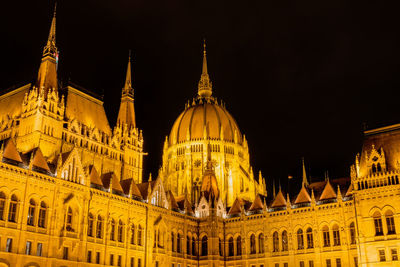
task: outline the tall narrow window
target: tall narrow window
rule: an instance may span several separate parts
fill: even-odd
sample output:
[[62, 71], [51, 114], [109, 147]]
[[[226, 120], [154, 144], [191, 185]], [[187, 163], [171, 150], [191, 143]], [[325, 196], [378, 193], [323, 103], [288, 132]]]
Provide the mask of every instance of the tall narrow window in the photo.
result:
[[219, 240], [219, 255], [222, 256], [223, 256], [223, 250], [222, 241], [220, 237]]
[[330, 241], [329, 230], [328, 226], [324, 226], [322, 230], [323, 232], [323, 243], [324, 247], [329, 247], [330, 245]]
[[172, 252], [175, 252], [175, 235], [172, 231], [171, 233], [171, 248]]
[[110, 236], [110, 240], [115, 241], [115, 221], [113, 218], [111, 221]]
[[181, 235], [179, 232], [177, 235], [177, 252], [180, 253], [181, 253]]
[[314, 247], [313, 238], [312, 228], [308, 228], [306, 232], [307, 238], [307, 248], [309, 248], [309, 249]]
[[253, 233], [250, 238], [250, 252], [251, 254], [255, 254], [256, 252], [256, 247], [255, 236]]
[[103, 224], [103, 220], [101, 216], [99, 215], [98, 214], [96, 225], [96, 237], [98, 238], [102, 238], [102, 232]]
[[27, 241], [26, 243], [26, 247], [25, 254], [27, 255], [31, 255], [32, 246], [32, 242], [31, 241]]
[[196, 241], [194, 235], [192, 238], [192, 254], [193, 256], [197, 256]]
[[46, 226], [46, 219], [47, 211], [47, 207], [46, 203], [42, 201], [40, 205], [39, 211], [38, 226], [42, 228], [45, 228]]
[[94, 218], [93, 214], [89, 213], [88, 220], [88, 231], [87, 235], [91, 237], [92, 236], [93, 236], [94, 219]]
[[350, 230], [350, 244], [356, 244], [356, 236], [355, 225], [353, 221], [351, 224], [350, 222], [349, 232]]
[[380, 262], [385, 262], [386, 260], [385, 251], [386, 250], [383, 249], [379, 250], [379, 256]]
[[332, 259], [326, 259], [326, 267], [332, 267], [331, 260]]
[[130, 242], [131, 244], [135, 244], [135, 226], [136, 225], [132, 224], [131, 229], [131, 237]]
[[119, 219], [118, 230], [118, 240], [119, 242], [123, 242], [124, 230], [124, 225], [122, 221], [120, 220]]
[[73, 232], [72, 224], [73, 220], [73, 213], [71, 207], [68, 207], [66, 217], [66, 230], [69, 231]]
[[260, 233], [258, 238], [259, 248], [259, 253], [264, 253], [264, 237], [263, 233]]
[[341, 267], [342, 266], [341, 259], [340, 258], [336, 258], [336, 267]]
[[63, 250], [63, 258], [64, 260], [68, 260], [68, 254], [69, 250], [68, 252], [68, 247], [64, 247]]
[[191, 241], [190, 243], [190, 238], [191, 237], [187, 236], [186, 241], [186, 254], [189, 255], [190, 255], [191, 251], [190, 247]]
[[43, 244], [41, 243], [37, 243], [37, 247], [36, 254], [38, 256], [42, 256], [42, 252]]
[[90, 263], [92, 262], [92, 251], [90, 250], [88, 250], [87, 255], [87, 262]]
[[31, 226], [34, 226], [35, 222], [35, 214], [36, 204], [34, 200], [32, 198], [29, 203], [28, 213], [27, 220], [27, 224]]
[[234, 256], [234, 250], [233, 237], [230, 237], [228, 240], [228, 256]]
[[203, 236], [202, 241], [202, 256], [207, 256], [208, 254], [208, 240], [207, 236]]
[[386, 212], [385, 216], [386, 218], [386, 222], [387, 226], [388, 234], [395, 234], [396, 232], [395, 228], [395, 224], [393, 214], [391, 211], [387, 211], [389, 212]]
[[383, 235], [383, 231], [382, 222], [381, 216], [379, 212], [375, 212], [373, 216], [374, 218], [375, 233], [377, 233], [374, 235], [378, 236]]
[[101, 252], [96, 252], [96, 264], [100, 264], [100, 255], [101, 257], [100, 253]]
[[333, 228], [333, 245], [336, 246], [340, 246], [341, 242], [340, 241], [340, 236], [339, 227], [336, 225], [334, 225]]
[[237, 245], [236, 251], [236, 255], [241, 256], [242, 254], [242, 247], [241, 236], [238, 236], [236, 242], [236, 247]]
[[297, 232], [297, 242], [298, 248], [299, 250], [304, 249], [304, 240], [303, 231], [304, 230], [300, 229]]
[[6, 245], [6, 247], [5, 251], [8, 252], [12, 252], [12, 243], [13, 239], [11, 238], [7, 238]]
[[16, 222], [16, 217], [17, 219], [16, 213], [17, 215], [18, 198], [14, 195], [12, 195], [10, 200], [9, 211], [8, 217], [8, 221], [12, 222]]
[[142, 227], [140, 224], [138, 227], [138, 238], [137, 242], [139, 246], [142, 246]]
[[[285, 229], [282, 233], [282, 251], [288, 251], [288, 237], [287, 232]], [[279, 238], [277, 234], [276, 236], [276, 244], [274, 244], [274, 252], [275, 250], [275, 246], [277, 250], [275, 251], [279, 251]], [[275, 240], [275, 233], [274, 235], [274, 242]]]
[[0, 220], [4, 220], [5, 210], [5, 202], [6, 198], [4, 193], [2, 192], [0, 192]]
[[[278, 232], [274, 232], [273, 237], [273, 252], [278, 252], [279, 250], [279, 237]], [[282, 246], [283, 244], [283, 234], [287, 232], [285, 230], [282, 234]]]
[[397, 249], [395, 248], [393, 249], [391, 249], [392, 262], [393, 261], [398, 261], [398, 256]]

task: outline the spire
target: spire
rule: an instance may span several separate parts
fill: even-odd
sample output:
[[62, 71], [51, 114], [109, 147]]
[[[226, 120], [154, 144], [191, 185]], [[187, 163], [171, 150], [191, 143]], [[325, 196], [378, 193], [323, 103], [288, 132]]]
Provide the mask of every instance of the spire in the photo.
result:
[[302, 162], [303, 173], [302, 180], [302, 186], [308, 186], [308, 182], [306, 172], [304, 160], [304, 156], [302, 159]]
[[134, 101], [134, 91], [132, 87], [132, 83], [131, 62], [131, 53], [129, 50], [129, 56], [124, 87], [122, 89], [122, 93], [120, 106], [118, 116], [117, 123], [122, 126], [126, 124], [129, 130], [131, 127], [135, 128], [136, 126], [135, 116]]
[[203, 98], [207, 98], [211, 96], [212, 94], [212, 83], [209, 78], [207, 66], [206, 49], [206, 44], [204, 39], [203, 50], [203, 61], [202, 72], [200, 80], [198, 86], [198, 96]]
[[44, 96], [47, 97], [47, 92], [52, 89], [57, 89], [57, 74], [58, 54], [58, 50], [56, 46], [56, 6], [55, 6], [52, 20], [48, 38], [47, 42], [43, 50], [42, 58], [37, 79], [36, 86], [37, 87], [44, 92]]

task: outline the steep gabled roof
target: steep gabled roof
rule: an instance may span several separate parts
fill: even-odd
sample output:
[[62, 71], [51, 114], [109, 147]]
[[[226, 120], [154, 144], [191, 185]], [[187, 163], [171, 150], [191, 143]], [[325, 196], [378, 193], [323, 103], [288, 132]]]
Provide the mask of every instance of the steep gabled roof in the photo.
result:
[[145, 182], [137, 185], [138, 188], [140, 192], [142, 197], [146, 200], [148, 197], [149, 193], [149, 189], [150, 187], [150, 192], [152, 192], [155, 185], [156, 181], [151, 181], [149, 182]]
[[129, 179], [125, 179], [121, 181], [120, 182], [121, 186], [123, 190], [124, 194], [129, 195], [130, 193], [131, 183], [132, 185], [133, 179], [131, 178]]
[[50, 169], [45, 158], [44, 157], [40, 149], [41, 148], [36, 148], [32, 151], [33, 155], [33, 158], [31, 163], [33, 167], [39, 168], [48, 172], [50, 172]]
[[5, 141], [5, 145], [3, 155], [3, 157], [16, 162], [21, 163], [22, 163], [22, 159], [18, 151], [17, 150], [15, 145], [12, 139], [9, 139]]
[[264, 207], [262, 200], [259, 194], [257, 194], [257, 195], [249, 209], [249, 211], [262, 210]]
[[115, 175], [114, 172], [108, 172], [110, 173], [103, 174], [101, 177], [101, 179], [105, 188], [108, 189], [109, 189], [122, 193], [124, 192], [118, 179]]
[[303, 185], [299, 193], [296, 198], [295, 202], [293, 203], [298, 204], [305, 203], [309, 203], [311, 202], [311, 198], [307, 190], [303, 183]]
[[103, 187], [103, 183], [99, 176], [97, 171], [95, 167], [93, 166], [95, 165], [91, 165], [90, 167], [89, 165], [89, 178], [92, 184], [95, 184]]
[[350, 186], [349, 186], [345, 195], [345, 197], [348, 197], [352, 195], [353, 193], [353, 186], [351, 183]]
[[179, 207], [173, 194], [171, 191], [167, 191], [166, 194], [171, 206], [169, 207], [173, 210], [178, 210], [179, 208]]
[[319, 199], [321, 202], [321, 200], [325, 200], [337, 198], [337, 196], [329, 180], [329, 178], [322, 193]]
[[280, 189], [274, 200], [271, 206], [273, 208], [282, 207], [286, 207], [287, 203], [284, 196], [283, 195], [282, 191]]

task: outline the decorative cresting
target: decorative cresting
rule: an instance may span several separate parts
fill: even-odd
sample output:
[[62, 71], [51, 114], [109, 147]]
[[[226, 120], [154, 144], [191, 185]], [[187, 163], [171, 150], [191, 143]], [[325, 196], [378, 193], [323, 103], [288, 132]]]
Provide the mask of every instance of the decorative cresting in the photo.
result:
[[198, 96], [200, 97], [207, 98], [211, 96], [212, 94], [212, 83], [210, 80], [208, 73], [207, 67], [206, 48], [206, 44], [204, 39], [204, 43], [203, 45], [204, 49], [203, 54], [203, 61], [202, 72], [200, 80], [198, 84]]

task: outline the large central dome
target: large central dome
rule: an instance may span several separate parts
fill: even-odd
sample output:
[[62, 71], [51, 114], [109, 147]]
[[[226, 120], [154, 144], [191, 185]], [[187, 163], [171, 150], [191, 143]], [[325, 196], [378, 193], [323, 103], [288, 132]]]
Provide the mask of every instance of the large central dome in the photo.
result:
[[241, 143], [242, 139], [241, 133], [236, 122], [229, 112], [221, 105], [212, 99], [206, 100], [196, 100], [191, 106], [187, 106], [185, 110], [178, 117], [173, 126], [169, 136], [169, 141], [170, 145], [186, 141], [204, 139], [205, 137], [216, 140], [221, 140], [233, 142], [235, 141], [235, 134], [236, 136], [236, 142]]

